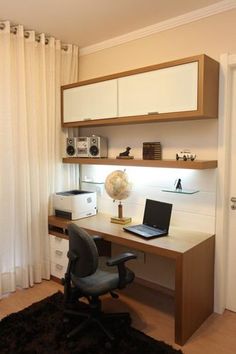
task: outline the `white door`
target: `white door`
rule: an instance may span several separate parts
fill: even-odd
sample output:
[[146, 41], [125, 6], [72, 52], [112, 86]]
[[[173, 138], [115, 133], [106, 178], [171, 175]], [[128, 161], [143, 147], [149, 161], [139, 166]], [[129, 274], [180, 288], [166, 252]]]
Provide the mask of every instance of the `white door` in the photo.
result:
[[[226, 308], [232, 311], [236, 311], [236, 67], [232, 71], [232, 84], [231, 107], [231, 131], [230, 154], [229, 181], [229, 201], [228, 205], [229, 209], [228, 214], [228, 226], [229, 230], [228, 237], [228, 245], [227, 268], [227, 279], [226, 304]], [[235, 203], [230, 200], [235, 197]]]

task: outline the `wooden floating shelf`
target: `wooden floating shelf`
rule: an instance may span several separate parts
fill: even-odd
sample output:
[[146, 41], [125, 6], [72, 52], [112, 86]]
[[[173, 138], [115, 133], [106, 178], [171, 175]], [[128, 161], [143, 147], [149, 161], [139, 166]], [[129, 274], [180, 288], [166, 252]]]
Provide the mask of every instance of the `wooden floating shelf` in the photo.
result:
[[101, 158], [85, 158], [71, 157], [63, 158], [63, 163], [77, 164], [108, 165], [134, 166], [139, 167], [137, 166], [144, 167], [155, 167], [170, 168], [193, 169], [212, 169], [217, 168], [217, 160], [209, 160], [203, 161], [205, 160], [186, 161], [178, 160], [179, 161], [173, 160], [152, 160], [130, 159], [123, 159]]
[[188, 111], [184, 112], [176, 112], [144, 115], [109, 118], [105, 119], [94, 119], [74, 122], [62, 123], [62, 126], [67, 128], [74, 127], [86, 127], [107, 126], [114, 126], [136, 124], [140, 124], [162, 122], [171, 122], [186, 121], [201, 120], [212, 119], [216, 118], [215, 116], [205, 115], [201, 115], [195, 111]]

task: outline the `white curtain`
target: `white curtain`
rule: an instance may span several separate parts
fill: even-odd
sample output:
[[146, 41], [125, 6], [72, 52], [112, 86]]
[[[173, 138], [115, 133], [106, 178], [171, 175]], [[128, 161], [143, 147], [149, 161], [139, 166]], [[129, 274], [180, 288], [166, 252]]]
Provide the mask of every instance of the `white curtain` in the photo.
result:
[[24, 28], [20, 25], [15, 28], [16, 34], [10, 32], [10, 22], [1, 23], [0, 36], [0, 297], [7, 292], [13, 291], [18, 287], [25, 288], [50, 277], [50, 270], [48, 226], [48, 213], [50, 209], [50, 197], [53, 192], [68, 187], [75, 188], [78, 184], [78, 167], [62, 166], [60, 102], [60, 85], [78, 81], [78, 50], [76, 46], [68, 45], [67, 50], [62, 50], [60, 41], [50, 37], [47, 44], [44, 33], [37, 37], [33, 31], [27, 32], [28, 38], [25, 37]]

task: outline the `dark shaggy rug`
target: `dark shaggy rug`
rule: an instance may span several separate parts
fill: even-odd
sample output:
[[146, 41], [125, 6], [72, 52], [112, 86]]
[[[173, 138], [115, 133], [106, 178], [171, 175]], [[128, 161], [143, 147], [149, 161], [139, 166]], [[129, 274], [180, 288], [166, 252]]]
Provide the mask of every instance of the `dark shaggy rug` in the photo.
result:
[[[17, 313], [12, 314], [4, 318], [0, 323], [0, 354], [10, 354], [24, 353], [31, 354], [48, 354], [52, 353], [63, 354], [68, 353], [77, 354], [171, 354], [182, 353], [182, 350], [176, 350], [163, 342], [158, 341], [127, 325], [122, 325], [118, 323], [110, 323], [109, 328], [116, 337], [115, 343], [110, 348], [105, 345], [106, 340], [103, 334], [96, 328], [92, 328], [81, 333], [71, 340], [67, 340], [65, 333], [71, 328], [66, 328], [63, 322], [63, 294], [59, 292], [39, 302], [35, 303], [29, 307]], [[69, 326], [75, 326], [71, 321]]]

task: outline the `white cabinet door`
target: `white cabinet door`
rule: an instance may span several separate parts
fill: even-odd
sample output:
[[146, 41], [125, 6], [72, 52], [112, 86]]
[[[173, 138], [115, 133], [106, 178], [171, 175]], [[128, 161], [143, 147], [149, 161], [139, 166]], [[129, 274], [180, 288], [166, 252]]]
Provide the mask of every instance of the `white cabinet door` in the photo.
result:
[[118, 112], [119, 116], [125, 116], [144, 115], [152, 113], [162, 113], [197, 110], [198, 75], [198, 62], [194, 62], [192, 63], [184, 64], [129, 76], [118, 79], [118, 89], [119, 105]]
[[117, 80], [115, 79], [71, 88], [63, 90], [63, 119], [64, 123], [73, 122], [90, 119], [100, 119], [116, 117], [117, 115]]

